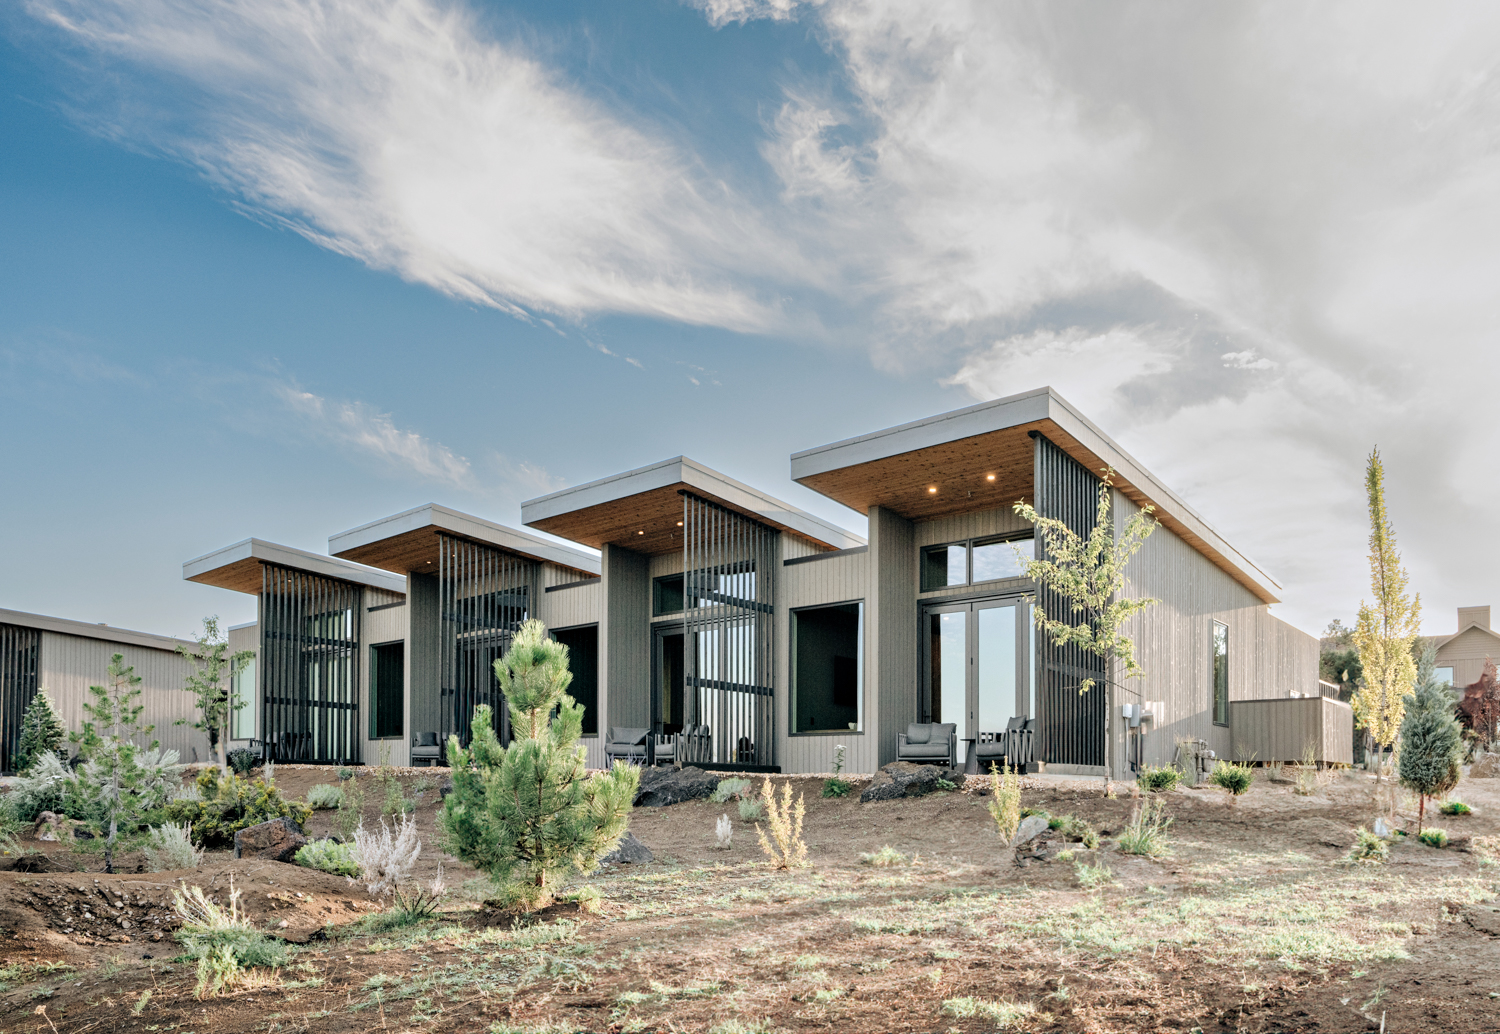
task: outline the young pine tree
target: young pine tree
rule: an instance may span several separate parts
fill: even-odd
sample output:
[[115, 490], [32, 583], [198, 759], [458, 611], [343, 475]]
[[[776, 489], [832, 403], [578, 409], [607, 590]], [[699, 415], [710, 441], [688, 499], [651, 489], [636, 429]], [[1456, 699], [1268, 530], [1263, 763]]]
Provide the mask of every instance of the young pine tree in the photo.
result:
[[141, 678], [115, 653], [108, 668], [109, 687], [89, 686], [93, 701], [82, 704], [86, 716], [81, 731], [69, 735], [85, 761], [68, 781], [65, 792], [65, 806], [69, 817], [82, 821], [95, 838], [90, 844], [103, 852], [106, 873], [113, 873], [115, 855], [141, 839], [153, 824], [159, 822], [182, 769], [176, 751], [161, 751], [158, 742], [138, 743], [153, 733], [154, 726], [140, 724], [144, 707], [139, 703]]
[[24, 713], [21, 728], [21, 732], [13, 763], [15, 772], [25, 775], [44, 753], [56, 753], [61, 760], [66, 758], [63, 746], [67, 738], [66, 729], [58, 716], [47, 692], [43, 689], [36, 694]]
[[1373, 605], [1361, 602], [1354, 637], [1365, 683], [1357, 689], [1351, 702], [1356, 719], [1382, 749], [1395, 743], [1402, 724], [1404, 702], [1416, 681], [1416, 666], [1412, 649], [1420, 630], [1420, 596], [1407, 596], [1408, 577], [1400, 557], [1384, 500], [1383, 467], [1377, 448], [1368, 459], [1366, 483], [1371, 531], [1369, 543]]
[[1461, 727], [1456, 717], [1453, 695], [1447, 685], [1433, 679], [1430, 665], [1424, 665], [1428, 671], [1415, 693], [1404, 698], [1404, 715], [1400, 728], [1401, 749], [1399, 754], [1398, 773], [1402, 785], [1419, 795], [1418, 835], [1422, 831], [1427, 797], [1445, 796], [1458, 784], [1464, 752]]
[[234, 712], [245, 706], [246, 702], [231, 699], [226, 679], [232, 679], [254, 655], [253, 651], [242, 651], [229, 656], [227, 641], [220, 631], [218, 617], [204, 617], [202, 635], [196, 638], [194, 646], [179, 645], [177, 651], [194, 666], [186, 678], [185, 691], [193, 694], [200, 717], [195, 723], [182, 718], [174, 724], [189, 725], [207, 734], [210, 744], [210, 749], [224, 774], [228, 775], [227, 742], [230, 722]]
[[474, 710], [472, 744], [465, 750], [453, 736], [447, 746], [454, 784], [439, 817], [449, 851], [490, 875], [508, 899], [534, 908], [548, 903], [559, 881], [572, 872], [590, 872], [625, 833], [639, 778], [638, 769], [625, 765], [589, 777], [585, 772], [585, 749], [579, 745], [584, 710], [566, 692], [570, 682], [567, 647], [548, 638], [542, 621], [530, 620], [523, 625], [507, 654], [493, 666], [509, 708], [513, 738], [509, 747], [501, 747], [493, 731], [491, 709], [483, 704]]

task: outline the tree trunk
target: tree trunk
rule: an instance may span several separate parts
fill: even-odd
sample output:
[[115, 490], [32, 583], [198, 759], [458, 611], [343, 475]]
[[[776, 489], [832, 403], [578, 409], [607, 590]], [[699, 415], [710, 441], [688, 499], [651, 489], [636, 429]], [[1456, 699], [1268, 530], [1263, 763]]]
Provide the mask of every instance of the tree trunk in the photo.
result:
[[1425, 813], [1425, 808], [1426, 794], [1419, 794], [1419, 810], [1418, 837], [1420, 838], [1422, 832]]

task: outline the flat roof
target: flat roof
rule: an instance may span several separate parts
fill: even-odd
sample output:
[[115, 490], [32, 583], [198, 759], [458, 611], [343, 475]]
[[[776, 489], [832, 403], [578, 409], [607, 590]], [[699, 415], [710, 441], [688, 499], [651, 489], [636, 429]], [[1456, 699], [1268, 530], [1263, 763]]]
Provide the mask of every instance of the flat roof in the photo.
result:
[[533, 560], [550, 563], [589, 575], [600, 574], [600, 563], [597, 555], [436, 504], [430, 503], [370, 523], [330, 537], [328, 550], [335, 556], [401, 574], [436, 571], [439, 548], [438, 535], [442, 533], [464, 538]]
[[598, 548], [611, 543], [652, 555], [681, 550], [682, 540], [678, 527], [684, 510], [680, 493], [686, 490], [768, 525], [834, 551], [867, 544], [865, 539], [680, 455], [673, 458], [523, 502], [522, 519], [525, 525]]
[[117, 628], [103, 623], [90, 623], [5, 609], [0, 609], [0, 624], [7, 624], [135, 646], [173, 651], [179, 646], [187, 646], [196, 649], [197, 644], [191, 641], [152, 633]]
[[1152, 505], [1159, 521], [1268, 604], [1279, 602], [1280, 585], [1264, 570], [1233, 547], [1194, 510], [1049, 386], [794, 453], [790, 473], [794, 481], [863, 513], [878, 504], [912, 521], [1011, 505], [1019, 499], [1034, 499], [1034, 447], [1028, 432], [1039, 432], [1094, 473], [1112, 466], [1116, 488], [1138, 505]]
[[254, 538], [249, 538], [183, 564], [183, 579], [258, 596], [263, 586], [262, 565], [271, 564], [356, 584], [372, 587], [404, 595], [407, 587], [404, 578], [364, 565]]

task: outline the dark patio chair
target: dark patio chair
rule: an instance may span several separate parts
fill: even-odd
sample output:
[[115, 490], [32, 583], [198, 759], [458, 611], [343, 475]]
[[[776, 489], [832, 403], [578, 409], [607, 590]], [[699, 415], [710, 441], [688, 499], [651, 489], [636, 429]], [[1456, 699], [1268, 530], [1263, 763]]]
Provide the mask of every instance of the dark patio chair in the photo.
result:
[[905, 733], [897, 733], [897, 759], [922, 764], [942, 763], [952, 768], [955, 763], [956, 735], [957, 723], [910, 723]]
[[646, 740], [651, 730], [644, 728], [610, 727], [609, 736], [605, 744], [606, 759], [611, 763], [617, 760], [623, 760], [629, 763], [639, 765], [644, 763], [646, 756]]
[[429, 767], [437, 765], [441, 757], [442, 750], [437, 731], [415, 733], [412, 738], [410, 755], [412, 767]]

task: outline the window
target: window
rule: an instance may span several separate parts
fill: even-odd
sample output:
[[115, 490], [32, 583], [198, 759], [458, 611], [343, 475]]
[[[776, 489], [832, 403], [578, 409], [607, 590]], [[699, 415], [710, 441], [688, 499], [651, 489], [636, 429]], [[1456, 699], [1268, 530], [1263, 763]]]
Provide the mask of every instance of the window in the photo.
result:
[[568, 647], [570, 671], [573, 677], [568, 690], [569, 695], [584, 709], [582, 729], [583, 735], [596, 735], [598, 731], [598, 625], [590, 625], [582, 627], [554, 630], [552, 635], [560, 643]]
[[1229, 725], [1228, 626], [1215, 620], [1212, 624], [1212, 668], [1213, 722], [1217, 725]]
[[678, 613], [684, 610], [684, 577], [680, 574], [655, 578], [653, 585], [653, 616]]
[[371, 739], [397, 739], [404, 735], [404, 641], [371, 646], [370, 693], [371, 706], [370, 712], [369, 735]]
[[1029, 533], [1024, 536], [1005, 539], [973, 540], [923, 548], [921, 556], [921, 590], [925, 591], [982, 582], [1025, 577], [1025, 564], [1035, 558], [1034, 537]]
[[862, 718], [863, 664], [863, 603], [850, 603], [792, 611], [792, 734], [860, 730]]
[[256, 700], [256, 662], [254, 658], [250, 658], [241, 669], [231, 677], [232, 704], [244, 704], [232, 712], [230, 739], [247, 740], [256, 738], [257, 705]]
[[1434, 678], [1437, 683], [1446, 683], [1451, 686], [1454, 682], [1454, 668], [1451, 666], [1440, 666], [1434, 668]]

